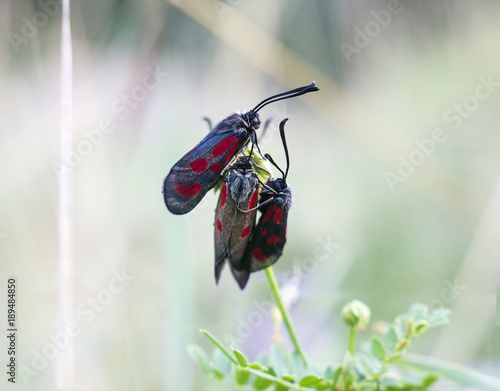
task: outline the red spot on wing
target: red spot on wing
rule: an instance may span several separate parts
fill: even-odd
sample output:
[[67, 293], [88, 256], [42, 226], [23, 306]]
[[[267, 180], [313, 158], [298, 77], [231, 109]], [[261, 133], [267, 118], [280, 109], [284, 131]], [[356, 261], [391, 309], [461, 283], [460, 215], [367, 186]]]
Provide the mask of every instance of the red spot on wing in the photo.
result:
[[219, 156], [227, 151], [231, 146], [237, 137], [233, 135], [234, 136], [227, 137], [220, 141], [214, 148], [212, 152], [213, 157], [215, 157]]
[[251, 227], [250, 223], [248, 226], [244, 228], [240, 236], [242, 238], [246, 237], [250, 233]]
[[255, 207], [257, 202], [258, 194], [258, 190], [255, 190], [253, 194], [252, 195], [249, 205], [249, 209], [251, 209]]
[[282, 219], [282, 217], [283, 213], [282, 208], [277, 208], [275, 213], [273, 217], [273, 219], [274, 223], [278, 224]]
[[191, 185], [187, 186], [184, 185], [180, 183], [177, 183], [173, 185], [175, 190], [182, 198], [190, 198], [198, 194], [199, 194], [202, 189], [200, 185], [197, 183], [192, 183]]
[[225, 205], [227, 197], [227, 187], [225, 183], [224, 183], [221, 191], [220, 200], [220, 207], [223, 207]]
[[219, 218], [218, 220], [217, 218], [216, 223], [216, 227], [219, 232], [222, 232], [222, 224]]
[[280, 241], [279, 236], [276, 235], [272, 235], [267, 241], [268, 244], [275, 244], [279, 242]]
[[236, 149], [239, 145], [241, 143], [238, 141], [233, 144], [230, 150], [229, 150], [225, 159], [226, 164], [234, 155]]
[[208, 162], [205, 158], [200, 158], [195, 160], [189, 164], [190, 168], [196, 173], [200, 173], [204, 171], [207, 168]]
[[262, 250], [259, 248], [254, 248], [256, 249], [252, 250], [252, 255], [257, 261], [261, 262], [265, 262], [267, 259], [267, 257], [262, 254]]
[[264, 215], [263, 223], [266, 223], [270, 218], [272, 216], [276, 209], [276, 206], [273, 202], [269, 207], [267, 211], [265, 217]]
[[218, 172], [222, 169], [222, 165], [218, 163], [213, 164], [210, 168], [210, 169], [213, 173], [217, 173]]
[[267, 236], [267, 229], [263, 229], [265, 230], [262, 230], [261, 235], [262, 236], [264, 237]]

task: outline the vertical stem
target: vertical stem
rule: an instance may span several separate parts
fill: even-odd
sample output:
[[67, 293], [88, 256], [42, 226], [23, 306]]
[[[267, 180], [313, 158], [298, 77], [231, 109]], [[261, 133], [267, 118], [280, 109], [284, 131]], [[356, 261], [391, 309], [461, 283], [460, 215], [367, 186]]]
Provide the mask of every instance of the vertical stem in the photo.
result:
[[354, 355], [355, 351], [355, 342], [356, 332], [356, 328], [355, 326], [351, 326], [350, 328], [349, 341], [348, 346], [348, 350], [351, 355]]
[[[71, 170], [60, 170], [59, 175], [58, 190], [59, 194], [58, 215], [58, 329], [63, 331], [67, 324], [71, 322], [72, 300], [71, 280], [72, 272], [72, 176]], [[70, 16], [70, 0], [63, 0], [62, 5], [61, 57], [61, 117], [60, 140], [60, 162], [63, 166], [66, 161], [66, 155], [72, 145], [72, 50]], [[73, 363], [73, 344], [70, 338], [68, 345], [59, 352], [56, 368], [56, 383], [58, 389], [66, 390], [71, 387]]]
[[272, 267], [265, 268], [265, 270], [268, 280], [270, 287], [272, 293], [276, 303], [282, 315], [284, 322], [293, 345], [296, 351], [299, 355], [303, 361], [304, 365], [307, 365], [307, 360], [303, 351], [299, 344], [293, 325], [291, 318], [288, 312], [283, 303], [280, 295], [278, 283], [275, 277]]

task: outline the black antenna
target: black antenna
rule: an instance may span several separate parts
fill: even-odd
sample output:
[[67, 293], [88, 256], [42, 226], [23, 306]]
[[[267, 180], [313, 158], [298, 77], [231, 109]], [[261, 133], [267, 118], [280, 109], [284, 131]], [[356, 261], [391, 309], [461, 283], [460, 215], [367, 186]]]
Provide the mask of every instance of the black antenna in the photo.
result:
[[294, 89], [289, 91], [274, 95], [264, 100], [257, 105], [252, 111], [257, 112], [262, 108], [267, 105], [274, 102], [302, 95], [310, 92], [319, 91], [319, 89], [313, 81], [310, 85], [305, 86]]
[[286, 141], [285, 134], [284, 126], [285, 124], [288, 120], [288, 118], [284, 118], [281, 122], [279, 126], [280, 132], [280, 134], [285, 152], [286, 160], [287, 165], [284, 177], [284, 179], [286, 179], [289, 169], [290, 163], [289, 159], [289, 155]]
[[258, 141], [255, 132], [252, 132], [251, 137], [252, 141], [252, 145], [250, 155], [252, 155], [253, 151], [254, 144], [256, 146], [258, 151], [261, 156], [262, 154], [262, 153], [258, 144]]
[[213, 129], [212, 122], [210, 118], [206, 116], [202, 117], [202, 119], [206, 121], [209, 127], [209, 131], [211, 131]]
[[275, 162], [271, 156], [267, 153], [263, 156], [272, 163], [281, 173], [284, 178], [285, 173], [284, 175], [284, 173], [281, 169]]
[[265, 154], [264, 157], [272, 163], [281, 173], [283, 177], [283, 179], [286, 179], [289, 169], [290, 164], [289, 159], [289, 155], [287, 146], [286, 142], [284, 125], [288, 120], [288, 118], [286, 118], [281, 121], [279, 126], [280, 132], [280, 134], [285, 152], [286, 159], [287, 165], [286, 171], [284, 173], [282, 170], [275, 162], [269, 154]]
[[[250, 149], [249, 160], [250, 160], [251, 155], [252, 157], [254, 145], [256, 145], [257, 140], [255, 134], [255, 132], [252, 132], [251, 136], [252, 142], [251, 151]], [[260, 153], [260, 150], [259, 151]]]

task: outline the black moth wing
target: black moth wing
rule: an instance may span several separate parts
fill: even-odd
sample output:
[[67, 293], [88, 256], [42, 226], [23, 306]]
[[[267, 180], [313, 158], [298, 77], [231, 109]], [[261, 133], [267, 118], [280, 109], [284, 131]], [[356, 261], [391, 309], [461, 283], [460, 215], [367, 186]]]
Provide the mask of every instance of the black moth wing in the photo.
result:
[[190, 151], [186, 154], [172, 167], [163, 184], [163, 194], [165, 203], [169, 211], [175, 214], [185, 214], [192, 210], [201, 200], [209, 190], [213, 188], [220, 179], [222, 172], [234, 156], [238, 154], [245, 146], [249, 142], [252, 132], [260, 126], [260, 119], [256, 113], [250, 112], [243, 114], [232, 114], [221, 121]]
[[243, 264], [242, 259], [244, 252], [255, 224], [256, 210], [247, 211], [254, 208], [258, 199], [258, 177], [253, 171], [248, 157], [241, 157], [230, 169], [223, 183], [216, 210], [214, 234], [215, 260], [215, 277], [217, 283], [226, 260], [228, 258], [231, 271], [240, 288], [244, 288], [248, 280], [250, 272], [249, 266]]
[[273, 192], [266, 188], [261, 190], [261, 194], [260, 203], [262, 204], [270, 199], [271, 201], [263, 205], [259, 208], [262, 213], [247, 246], [243, 259], [244, 264], [250, 265], [250, 271], [252, 272], [260, 270], [270, 266], [276, 262], [282, 254], [286, 241], [287, 219], [292, 200], [292, 194], [290, 188], [283, 179], [269, 179], [265, 184], [276, 192]]

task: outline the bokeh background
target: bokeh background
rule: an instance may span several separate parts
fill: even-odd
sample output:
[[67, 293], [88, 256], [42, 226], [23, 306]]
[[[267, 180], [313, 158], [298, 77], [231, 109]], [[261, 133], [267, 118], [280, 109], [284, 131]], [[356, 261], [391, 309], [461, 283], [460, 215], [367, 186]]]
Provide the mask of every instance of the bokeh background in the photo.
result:
[[[193, 213], [174, 217], [165, 208], [161, 193], [162, 180], [173, 164], [208, 132], [203, 115], [216, 122], [237, 110], [247, 111], [267, 96], [316, 81], [322, 91], [265, 107], [260, 116], [274, 121], [259, 145], [283, 166], [285, 162], [276, 124], [289, 116], [287, 130], [291, 164], [288, 180], [294, 193], [285, 252], [274, 270], [285, 287], [298, 334], [308, 356], [320, 365], [341, 360], [348, 334], [338, 315], [345, 302], [360, 298], [372, 308], [373, 320], [390, 319], [416, 302], [453, 308], [451, 324], [428, 333], [414, 348], [418, 352], [465, 363], [500, 376], [500, 340], [497, 295], [500, 279], [500, 133], [497, 126], [500, 101], [500, 3], [493, 1], [385, 1], [113, 0], [70, 1], [73, 41], [73, 147], [72, 188], [73, 317], [80, 333], [72, 339], [74, 388], [90, 390], [215, 390], [229, 387], [206, 377], [186, 352], [190, 342], [211, 348], [197, 330], [204, 327], [220, 337], [234, 337], [250, 359], [270, 347], [274, 329], [268, 310], [270, 295], [263, 272], [253, 274], [245, 291], [240, 291], [227, 269], [216, 287], [213, 276], [213, 223], [216, 198], [212, 191]], [[9, 276], [18, 278], [18, 365], [30, 368], [58, 332], [58, 188], [60, 169], [60, 101], [61, 7], [57, 1], [2, 0], [0, 7], [0, 167], [0, 278], [3, 293]], [[15, 389], [54, 390], [58, 351], [33, 375], [19, 374]], [[1, 362], [7, 361], [5, 338], [1, 343]], [[3, 297], [1, 319], [6, 320], [6, 301]], [[115, 274], [131, 276], [119, 283]]]

